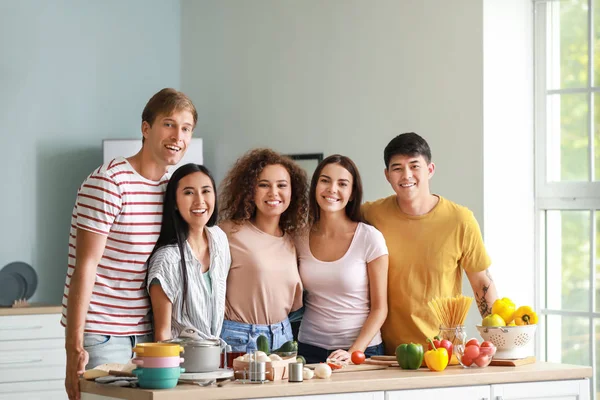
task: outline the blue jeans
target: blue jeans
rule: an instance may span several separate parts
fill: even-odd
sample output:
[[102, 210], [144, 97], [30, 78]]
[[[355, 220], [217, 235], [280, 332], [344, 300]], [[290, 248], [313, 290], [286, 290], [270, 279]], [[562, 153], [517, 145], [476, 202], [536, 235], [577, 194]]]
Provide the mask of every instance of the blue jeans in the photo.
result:
[[114, 363], [127, 364], [133, 356], [133, 349], [137, 343], [153, 342], [153, 334], [134, 336], [116, 336], [84, 333], [84, 349], [89, 353], [89, 361], [85, 369], [91, 369], [99, 365], [109, 363]]
[[256, 325], [224, 320], [221, 333], [221, 337], [226, 343], [232, 347], [232, 352], [248, 352], [257, 350], [256, 340], [261, 334], [267, 337], [270, 349], [276, 349], [280, 347], [287, 341], [293, 340], [292, 331], [289, 319], [286, 318], [284, 321], [269, 325]]
[[[325, 362], [331, 353], [336, 350], [329, 350], [308, 344], [300, 342], [298, 343], [299, 349], [298, 354], [304, 357], [308, 364]], [[384, 348], [383, 342], [378, 345], [371, 346], [366, 348], [364, 352], [366, 358], [376, 355], [384, 355]]]

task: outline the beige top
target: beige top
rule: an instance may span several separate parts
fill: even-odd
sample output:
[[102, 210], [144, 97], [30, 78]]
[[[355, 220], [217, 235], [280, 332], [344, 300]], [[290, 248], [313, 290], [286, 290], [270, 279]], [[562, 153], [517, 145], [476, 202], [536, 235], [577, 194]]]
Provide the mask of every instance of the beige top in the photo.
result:
[[302, 284], [299, 275], [295, 248], [292, 239], [286, 234], [282, 237], [276, 237], [261, 231], [248, 221], [240, 226], [226, 220], [220, 227], [227, 235], [230, 246], [232, 262], [227, 281], [225, 312], [225, 319], [237, 322], [265, 325], [272, 324], [285, 320], [290, 312], [299, 309], [302, 305]]

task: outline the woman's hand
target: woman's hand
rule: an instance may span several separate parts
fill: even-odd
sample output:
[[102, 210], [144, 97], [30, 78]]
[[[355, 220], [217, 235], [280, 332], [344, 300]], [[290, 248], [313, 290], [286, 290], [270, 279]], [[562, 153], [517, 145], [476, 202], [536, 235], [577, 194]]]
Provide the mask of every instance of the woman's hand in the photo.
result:
[[348, 351], [341, 349], [337, 349], [329, 355], [328, 359], [336, 361], [343, 363], [347, 363], [350, 361], [351, 355]]

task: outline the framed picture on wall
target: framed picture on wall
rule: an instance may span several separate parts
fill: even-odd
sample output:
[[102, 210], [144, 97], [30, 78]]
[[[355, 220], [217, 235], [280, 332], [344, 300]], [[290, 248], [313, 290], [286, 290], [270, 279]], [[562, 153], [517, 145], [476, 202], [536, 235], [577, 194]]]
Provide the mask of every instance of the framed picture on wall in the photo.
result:
[[322, 161], [324, 157], [323, 153], [305, 153], [301, 154], [288, 154], [287, 156], [294, 160], [306, 171], [309, 182], [317, 166]]

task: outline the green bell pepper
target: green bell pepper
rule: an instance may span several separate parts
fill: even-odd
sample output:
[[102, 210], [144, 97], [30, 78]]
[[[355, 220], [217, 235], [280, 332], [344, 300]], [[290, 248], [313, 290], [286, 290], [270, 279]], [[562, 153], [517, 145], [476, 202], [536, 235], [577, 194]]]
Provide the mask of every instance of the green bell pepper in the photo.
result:
[[396, 358], [399, 364], [402, 369], [411, 369], [415, 370], [421, 367], [423, 361], [424, 353], [423, 346], [420, 344], [411, 343], [409, 344], [403, 344], [399, 345], [396, 349]]

